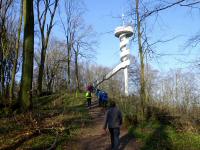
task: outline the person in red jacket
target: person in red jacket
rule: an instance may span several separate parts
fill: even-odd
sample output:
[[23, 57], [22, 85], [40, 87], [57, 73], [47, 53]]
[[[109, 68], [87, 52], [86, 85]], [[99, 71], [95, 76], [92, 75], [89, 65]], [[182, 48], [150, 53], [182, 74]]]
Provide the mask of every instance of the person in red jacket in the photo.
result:
[[90, 84], [90, 85], [87, 86], [87, 91], [93, 92], [94, 87]]

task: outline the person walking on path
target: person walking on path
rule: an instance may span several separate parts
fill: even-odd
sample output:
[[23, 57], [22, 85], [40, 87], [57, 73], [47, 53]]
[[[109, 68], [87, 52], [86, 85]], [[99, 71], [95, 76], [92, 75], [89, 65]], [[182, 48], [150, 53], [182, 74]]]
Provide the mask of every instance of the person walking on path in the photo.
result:
[[111, 142], [111, 146], [112, 150], [118, 150], [120, 143], [119, 137], [120, 133], [120, 128], [122, 124], [122, 114], [120, 110], [116, 107], [116, 103], [113, 101], [110, 102], [110, 107], [107, 111], [105, 118], [104, 127], [103, 127], [105, 134], [106, 132], [106, 128], [108, 127], [110, 134]]
[[90, 91], [87, 91], [85, 97], [86, 95], [87, 105], [89, 109], [91, 106], [91, 102], [92, 96]]

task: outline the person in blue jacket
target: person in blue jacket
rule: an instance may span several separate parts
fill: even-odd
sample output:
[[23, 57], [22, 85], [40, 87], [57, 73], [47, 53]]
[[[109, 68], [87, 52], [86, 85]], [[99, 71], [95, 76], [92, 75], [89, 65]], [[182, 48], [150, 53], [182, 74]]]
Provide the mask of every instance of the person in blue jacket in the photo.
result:
[[97, 89], [96, 93], [97, 99], [98, 97], [99, 106], [101, 106], [102, 100], [101, 90], [99, 89]]
[[101, 97], [102, 101], [102, 106], [105, 107], [107, 106], [108, 98], [108, 94], [104, 91], [102, 91], [102, 96], [101, 94], [102, 98]]

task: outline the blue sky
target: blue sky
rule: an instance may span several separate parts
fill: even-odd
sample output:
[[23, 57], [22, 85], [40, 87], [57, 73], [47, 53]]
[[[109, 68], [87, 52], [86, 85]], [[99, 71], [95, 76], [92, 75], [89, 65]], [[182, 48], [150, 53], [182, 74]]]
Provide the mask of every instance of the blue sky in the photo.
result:
[[[152, 43], [158, 40], [167, 40], [176, 37], [174, 40], [166, 43], [158, 44], [153, 47], [156, 53], [167, 54], [171, 54], [162, 57], [158, 57], [150, 60], [150, 62], [153, 67], [161, 71], [166, 71], [170, 69], [177, 68], [187, 68], [190, 64], [182, 62], [192, 61], [199, 56], [200, 52], [200, 48], [189, 48], [185, 49], [184, 46], [188, 38], [189, 38], [200, 30], [200, 13], [197, 11], [191, 11], [190, 9], [174, 7], [166, 11], [160, 13], [156, 24], [152, 25], [150, 24], [154, 23], [155, 17], [150, 17], [148, 21], [148, 26], [152, 31], [148, 33], [149, 38]], [[87, 8], [87, 11], [84, 17], [87, 24], [91, 24], [96, 32], [97, 32], [99, 45], [96, 50], [97, 52], [96, 59], [96, 63], [104, 66], [112, 67], [120, 62], [119, 53], [120, 55], [119, 44], [119, 40], [114, 35], [114, 29], [122, 24], [122, 20], [116, 17], [121, 15], [123, 11], [127, 6], [127, 0], [84, 0]], [[131, 47], [131, 54], [139, 59], [137, 47], [135, 42]], [[58, 33], [62, 33], [62, 28], [60, 31], [55, 31]]]
[[99, 1], [89, 0], [85, 0], [86, 5], [88, 10], [86, 17], [89, 24], [92, 24], [96, 32], [99, 33], [99, 46], [97, 52], [97, 63], [106, 66], [110, 66], [108, 67], [114, 66], [120, 62], [120, 58], [119, 56], [120, 52], [119, 47], [119, 39], [114, 36], [114, 29], [122, 24], [122, 20], [119, 18], [115, 18], [121, 16], [123, 7], [122, 8], [124, 1], [122, 0], [108, 0], [110, 1], [104, 0]]

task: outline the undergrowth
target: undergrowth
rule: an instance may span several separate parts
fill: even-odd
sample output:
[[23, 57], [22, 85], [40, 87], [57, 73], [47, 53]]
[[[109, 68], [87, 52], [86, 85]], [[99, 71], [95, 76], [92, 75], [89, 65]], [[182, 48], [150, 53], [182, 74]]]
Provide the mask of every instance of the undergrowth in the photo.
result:
[[137, 127], [133, 127], [133, 126], [129, 128], [129, 133], [134, 135], [138, 142], [138, 143], [142, 143], [141, 146], [141, 150], [199, 150], [200, 148], [200, 136], [198, 133], [188, 132], [179, 132], [175, 130], [172, 126], [168, 125], [164, 125], [157, 121], [151, 121], [142, 125], [138, 125]]
[[155, 104], [150, 107], [149, 108], [144, 120], [141, 119], [141, 113], [140, 102], [137, 97], [132, 97], [128, 98], [122, 98], [116, 100], [119, 108], [123, 112], [124, 120], [124, 126], [129, 128], [129, 133], [135, 137], [138, 144], [141, 150], [200, 150], [200, 136], [198, 128], [198, 125], [193, 123], [190, 119], [185, 119], [186, 114], [178, 114], [174, 115], [170, 113], [170, 107], [159, 107]]
[[85, 106], [85, 101], [84, 94], [80, 93], [75, 96], [74, 94], [63, 93], [61, 94], [56, 94], [33, 99], [33, 110], [25, 114], [15, 114], [8, 118], [9, 117], [2, 118], [0, 121], [0, 149], [5, 149], [10, 147], [12, 149], [46, 149], [50, 147], [55, 143], [54, 147], [61, 147], [66, 141], [70, 141], [79, 134], [79, 130], [83, 127], [90, 123], [91, 119]]

